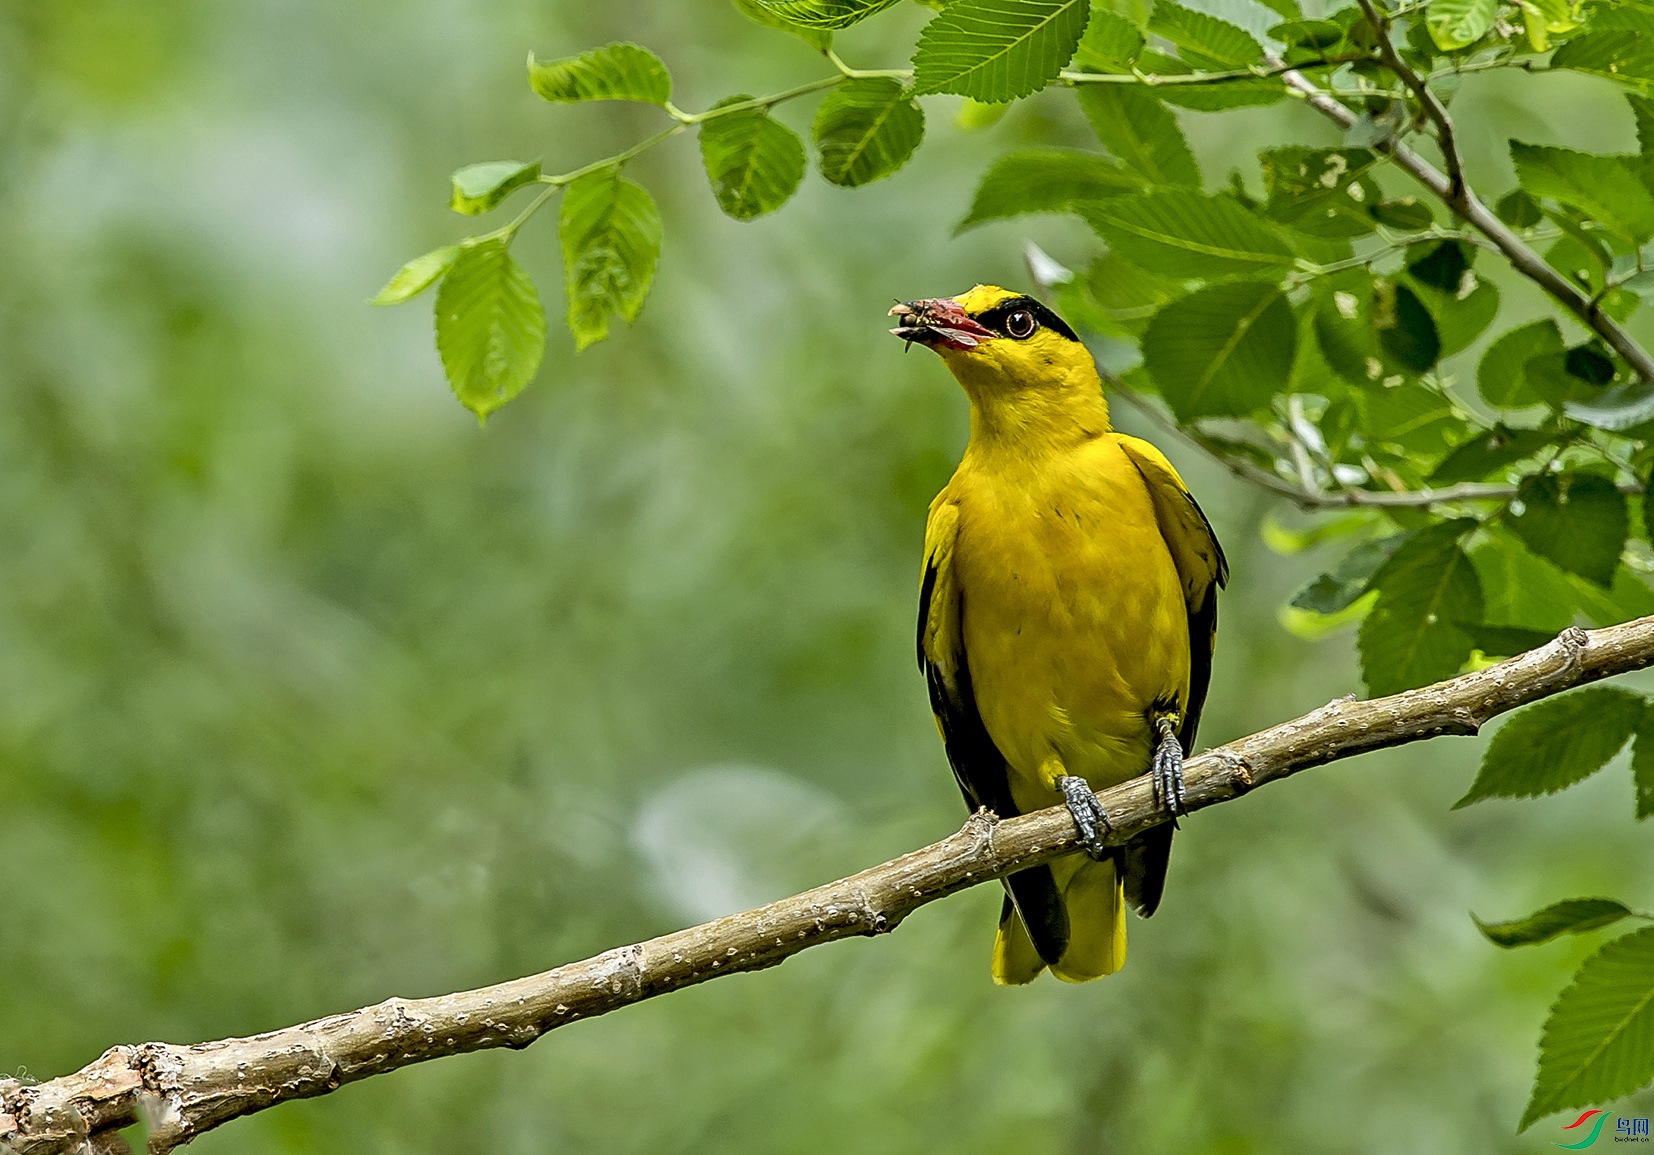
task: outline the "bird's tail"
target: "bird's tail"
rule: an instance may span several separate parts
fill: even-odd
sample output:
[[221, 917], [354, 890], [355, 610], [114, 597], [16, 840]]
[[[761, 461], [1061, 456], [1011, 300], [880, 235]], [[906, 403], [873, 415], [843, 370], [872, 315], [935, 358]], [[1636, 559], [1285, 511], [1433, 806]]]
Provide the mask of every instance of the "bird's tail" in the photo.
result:
[[1055, 977], [1070, 982], [1083, 982], [1117, 972], [1125, 964], [1126, 948], [1124, 878], [1114, 858], [1099, 862], [1078, 854], [1051, 864], [1052, 877], [1066, 915], [1066, 933], [1059, 957], [1049, 961], [1041, 956], [1009, 896], [1004, 901], [993, 953], [992, 968], [995, 982], [1005, 986], [1029, 983], [1049, 964]]

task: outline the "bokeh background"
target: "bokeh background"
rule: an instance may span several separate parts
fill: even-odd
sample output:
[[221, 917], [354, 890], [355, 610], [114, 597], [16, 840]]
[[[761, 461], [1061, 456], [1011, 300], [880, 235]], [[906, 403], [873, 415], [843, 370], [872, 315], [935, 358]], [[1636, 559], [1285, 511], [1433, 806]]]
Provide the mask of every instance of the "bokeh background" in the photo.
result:
[[[1047, 92], [982, 133], [959, 130], [952, 98], [930, 99], [927, 147], [894, 179], [851, 193], [814, 180], [778, 215], [747, 225], [720, 216], [684, 138], [636, 162], [668, 223], [660, 277], [640, 323], [576, 358], [565, 332], [551, 213], [518, 242], [554, 322], [538, 383], [483, 429], [448, 396], [431, 343], [429, 299], [388, 312], [362, 304], [403, 259], [465, 233], [443, 206], [450, 169], [508, 155], [571, 168], [651, 130], [660, 114], [638, 106], [552, 108], [528, 93], [521, 63], [625, 37], [661, 51], [689, 108], [823, 74], [804, 44], [748, 24], [723, 1], [199, 0], [5, 0], [0, 18], [0, 1072], [43, 1079], [79, 1067], [113, 1043], [247, 1034], [381, 999], [441, 992], [524, 974], [805, 887], [945, 835], [964, 817], [912, 661], [912, 623], [924, 510], [964, 444], [966, 404], [939, 364], [884, 335], [890, 299], [957, 292], [979, 280], [1021, 284], [1025, 237], [1078, 265], [1093, 243], [1063, 221], [1029, 218], [951, 238], [990, 157], [1015, 143], [1086, 143], [1071, 97]], [[1590, 892], [1653, 904], [1654, 854], [1621, 765], [1556, 799], [1447, 810], [1471, 779], [1482, 743], [1457, 737], [1339, 764], [1185, 821], [1162, 914], [1131, 926], [1131, 964], [1108, 982], [995, 990], [986, 961], [1000, 895], [987, 886], [919, 911], [893, 936], [814, 949], [774, 971], [720, 981], [553, 1033], [527, 1051], [447, 1059], [234, 1123], [197, 1142], [209, 1152], [1479, 1152], [1548, 1150], [1555, 1121], [1514, 1137], [1545, 1009], [1591, 941], [1501, 954], [1470, 923]], [[1281, 603], [1336, 552], [1272, 553], [1261, 528], [1310, 523], [1171, 444], [1227, 545], [1233, 566], [1204, 741], [1236, 737], [1359, 688], [1350, 631], [1310, 641], [1282, 628]], [[1634, 147], [1629, 114], [1607, 87], [1582, 77], [1485, 76], [1463, 86], [1473, 178], [1507, 189], [1505, 136], [1598, 149]], [[1214, 188], [1270, 143], [1337, 143], [1302, 107], [1182, 117]], [[841, 38], [861, 66], [900, 64], [925, 13], [913, 4]], [[1543, 308], [1507, 280], [1503, 320]], [[778, 115], [802, 129], [813, 109], [796, 103]]]

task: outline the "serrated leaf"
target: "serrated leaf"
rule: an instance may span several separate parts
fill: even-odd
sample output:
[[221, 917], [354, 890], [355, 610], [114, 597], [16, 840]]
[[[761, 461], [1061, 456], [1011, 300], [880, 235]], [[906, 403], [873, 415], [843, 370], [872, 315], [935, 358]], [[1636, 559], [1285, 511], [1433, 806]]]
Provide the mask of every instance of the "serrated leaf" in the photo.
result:
[[786, 19], [758, 0], [732, 0], [736, 9], [749, 19], [764, 26], [787, 32], [803, 40], [819, 51], [825, 51], [832, 44], [832, 31], [825, 28], [805, 26]]
[[851, 26], [893, 5], [898, 0], [754, 0], [758, 5], [786, 21], [807, 28], [838, 30]]
[[1472, 556], [1484, 590], [1485, 621], [1502, 623], [1517, 627], [1544, 631], [1551, 636], [1572, 624], [1580, 608], [1571, 578], [1549, 563], [1532, 555], [1514, 534], [1496, 524], [1487, 529]]
[[1554, 793], [1597, 772], [1618, 754], [1641, 721], [1646, 706], [1641, 696], [1612, 687], [1592, 687], [1538, 702], [1513, 716], [1498, 732], [1486, 748], [1478, 775], [1466, 794], [1453, 805], [1455, 810], [1490, 797], [1525, 798]]
[[1268, 198], [1266, 212], [1270, 217], [1316, 237], [1335, 238], [1362, 236], [1374, 231], [1375, 223], [1370, 207], [1379, 203], [1379, 187], [1368, 174], [1378, 161], [1377, 155], [1367, 150], [1289, 147], [1264, 151], [1259, 157]]
[[1150, 15], [1147, 31], [1164, 38], [1177, 47], [1180, 58], [1195, 69], [1210, 71], [1224, 71], [1242, 69], [1259, 62], [1263, 56], [1262, 48], [1247, 31], [1207, 13], [1187, 8], [1170, 0], [1157, 0]]
[[1065, 149], [1035, 149], [1009, 153], [998, 158], [982, 179], [967, 217], [956, 227], [956, 234], [983, 222], [1034, 212], [1062, 212], [1084, 203], [1143, 191], [1143, 180], [1111, 160], [1096, 153]]
[[1529, 144], [1512, 140], [1509, 146], [1519, 181], [1526, 192], [1535, 197], [1549, 197], [1577, 209], [1636, 245], [1654, 237], [1654, 196], [1623, 158], [1590, 154], [1567, 149]]
[[1410, 533], [1404, 532], [1361, 543], [1345, 556], [1334, 569], [1321, 575], [1299, 590], [1289, 603], [1295, 607], [1326, 615], [1337, 613], [1347, 608], [1367, 592], [1369, 583], [1376, 570], [1408, 540]]
[[907, 161], [924, 138], [924, 114], [898, 81], [889, 77], [852, 80], [830, 93], [819, 108], [812, 128], [820, 171], [829, 182], [844, 187], [856, 187], [891, 175]]
[[1582, 898], [1557, 902], [1523, 918], [1506, 921], [1486, 923], [1473, 915], [1473, 920], [1483, 935], [1496, 945], [1508, 949], [1520, 946], [1544, 943], [1565, 934], [1579, 934], [1606, 927], [1632, 915], [1631, 909], [1616, 900], [1605, 898]]
[[1654, 101], [1646, 97], [1627, 93], [1626, 98], [1634, 116], [1640, 151], [1644, 156], [1654, 151]]
[[379, 306], [400, 304], [418, 295], [437, 281], [452, 267], [462, 251], [461, 245], [447, 245], [415, 258], [403, 265], [368, 303]]
[[[779, 208], [796, 191], [804, 175], [806, 159], [803, 143], [797, 134], [759, 108], [750, 108], [705, 119], [701, 125], [699, 139], [704, 166], [719, 206], [728, 215], [738, 220], [750, 220]], [[753, 100], [748, 95], [733, 95], [719, 102], [716, 109]]]
[[1202, 182], [1199, 168], [1174, 115], [1154, 95], [1135, 86], [1093, 84], [1081, 88], [1078, 101], [1102, 144], [1118, 159], [1153, 185], [1198, 190]]
[[1555, 440], [1550, 434], [1534, 429], [1514, 429], [1498, 424], [1455, 448], [1428, 474], [1427, 481], [1434, 486], [1483, 480], [1495, 471], [1532, 456]]
[[1500, 198], [1495, 207], [1495, 211], [1500, 220], [1514, 228], [1521, 229], [1533, 228], [1543, 220], [1543, 213], [1537, 202], [1525, 191], [1519, 188]]
[[1294, 262], [1293, 254], [1284, 242], [1231, 198], [1206, 196], [1190, 191], [1164, 190], [1133, 197], [1124, 197], [1082, 206], [1079, 212], [1111, 245], [1129, 259], [1159, 273], [1175, 277], [1267, 276], [1277, 274]]
[[653, 199], [644, 188], [622, 177], [616, 168], [587, 175], [567, 186], [559, 226], [568, 302], [568, 326], [580, 350], [607, 337], [610, 314], [617, 314], [629, 323], [637, 317], [649, 292], [659, 254], [662, 234], [661, 220]]
[[1000, 102], [1027, 96], [1054, 80], [1075, 53], [1089, 16], [1089, 0], [952, 0], [940, 15], [927, 24], [920, 37], [913, 60], [916, 91], [921, 94], [948, 92], [990, 102]]
[[1521, 513], [1507, 516], [1507, 522], [1532, 552], [1603, 587], [1610, 588], [1630, 528], [1627, 501], [1610, 479], [1591, 473], [1573, 472], [1532, 477], [1520, 488]]
[[1127, 19], [1103, 8], [1094, 7], [1072, 63], [1083, 71], [1114, 74], [1127, 72], [1144, 45], [1143, 33]]
[[1426, 27], [1435, 45], [1446, 53], [1469, 46], [1482, 38], [1490, 29], [1497, 10], [1497, 0], [1433, 0], [1425, 13]]
[[468, 215], [478, 215], [492, 210], [515, 190], [538, 180], [541, 171], [539, 162], [498, 161], [468, 165], [454, 172], [451, 177], [452, 193], [449, 207], [454, 211]]
[[1437, 359], [1448, 357], [1468, 347], [1492, 322], [1499, 308], [1499, 293], [1493, 283], [1468, 272], [1457, 290], [1449, 291], [1433, 288], [1417, 281], [1409, 274], [1403, 276], [1402, 280], [1414, 293], [1431, 317], [1438, 340]]
[[1370, 584], [1380, 596], [1360, 629], [1358, 642], [1364, 680], [1373, 695], [1390, 694], [1439, 681], [1456, 673], [1472, 651], [1470, 640], [1453, 622], [1482, 620], [1483, 613], [1482, 590], [1475, 570], [1457, 540], [1476, 526], [1473, 521], [1460, 519], [1431, 526], [1419, 531], [1376, 571]]
[[[1278, 79], [1261, 78], [1232, 78], [1221, 83], [1195, 84], [1170, 84], [1155, 86], [1154, 91], [1158, 98], [1170, 104], [1198, 111], [1220, 111], [1243, 107], [1267, 105], [1285, 99], [1287, 90]], [[1202, 70], [1187, 60], [1149, 49], [1139, 54], [1136, 67], [1146, 75], [1165, 76], [1191, 76]]]
[[1591, 31], [1571, 39], [1556, 50], [1548, 66], [1553, 69], [1570, 69], [1617, 81], [1632, 86], [1645, 93], [1654, 85], [1654, 49], [1646, 34], [1628, 30]]
[[1369, 211], [1376, 222], [1390, 228], [1408, 231], [1415, 231], [1429, 228], [1434, 222], [1434, 216], [1429, 206], [1413, 197], [1402, 197], [1389, 200], [1384, 200], [1369, 206]]
[[1636, 817], [1640, 820], [1654, 814], [1654, 711], [1646, 711], [1636, 731], [1632, 760], [1632, 772], [1636, 803]]
[[1316, 333], [1323, 352], [1333, 369], [1352, 384], [1379, 382], [1395, 384], [1425, 372], [1435, 364], [1442, 346], [1433, 317], [1413, 289], [1390, 278], [1376, 277], [1359, 269], [1324, 279], [1319, 286], [1314, 318]]
[[1319, 19], [1298, 19], [1285, 21], [1270, 28], [1268, 34], [1270, 38], [1290, 47], [1306, 49], [1319, 53], [1335, 47], [1345, 38], [1345, 28], [1334, 21]]
[[505, 242], [495, 239], [464, 247], [443, 281], [435, 305], [437, 346], [451, 387], [459, 401], [482, 418], [514, 398], [531, 381], [540, 364], [545, 346], [546, 326], [544, 312], [530, 276], [513, 259]]
[[1541, 1038], [1538, 1070], [1532, 1095], [1520, 1123], [1522, 1129], [1554, 1111], [1604, 1102], [1639, 1089], [1654, 1079], [1654, 926], [1612, 940], [1587, 959], [1553, 1007]]
[[1356, 396], [1365, 418], [1364, 430], [1370, 444], [1391, 447], [1406, 460], [1403, 464], [1410, 468], [1418, 459], [1438, 456], [1466, 433], [1465, 424], [1455, 413], [1451, 401], [1438, 391], [1417, 383], [1404, 383], [1362, 391]]
[[1502, 408], [1517, 408], [1540, 403], [1541, 399], [1526, 381], [1524, 366], [1539, 356], [1563, 354], [1565, 345], [1555, 321], [1545, 319], [1510, 330], [1491, 344], [1484, 353], [1477, 371], [1477, 387], [1483, 398], [1491, 405]]
[[546, 101], [565, 103], [599, 100], [634, 101], [664, 106], [671, 98], [671, 80], [663, 62], [652, 52], [636, 44], [617, 42], [573, 56], [551, 61], [538, 61], [531, 52], [528, 58], [528, 76], [531, 88]]
[[1267, 405], [1271, 397], [1285, 387], [1295, 357], [1297, 325], [1285, 295], [1276, 287], [1255, 281], [1209, 286], [1164, 307], [1150, 323], [1143, 339], [1144, 363], [1173, 412], [1185, 423], [1199, 416], [1244, 415]]

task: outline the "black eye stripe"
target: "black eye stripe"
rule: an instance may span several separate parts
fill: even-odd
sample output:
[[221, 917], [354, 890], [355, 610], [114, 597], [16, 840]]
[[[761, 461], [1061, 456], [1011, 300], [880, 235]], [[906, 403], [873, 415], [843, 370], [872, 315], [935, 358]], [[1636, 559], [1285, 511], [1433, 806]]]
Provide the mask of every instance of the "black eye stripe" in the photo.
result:
[[975, 316], [974, 320], [1001, 335], [1010, 336], [1005, 327], [1006, 321], [1013, 312], [1024, 311], [1030, 313], [1041, 327], [1050, 329], [1075, 342], [1080, 341], [1073, 329], [1056, 314], [1040, 302], [1030, 297], [1022, 296], [1009, 299]]

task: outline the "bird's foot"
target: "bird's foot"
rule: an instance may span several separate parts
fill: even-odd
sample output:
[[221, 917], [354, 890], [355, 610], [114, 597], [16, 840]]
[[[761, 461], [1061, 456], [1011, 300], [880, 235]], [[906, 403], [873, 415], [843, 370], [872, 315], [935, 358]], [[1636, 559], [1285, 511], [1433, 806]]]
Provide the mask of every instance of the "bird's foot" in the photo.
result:
[[1057, 778], [1057, 784], [1062, 792], [1080, 835], [1079, 840], [1093, 859], [1102, 860], [1109, 855], [1110, 851], [1103, 838], [1112, 828], [1097, 796], [1082, 777], [1068, 775]]
[[1169, 718], [1161, 717], [1155, 720], [1160, 739], [1152, 756], [1151, 780], [1156, 802], [1163, 807], [1174, 817], [1187, 813], [1185, 785], [1182, 770], [1184, 752]]

